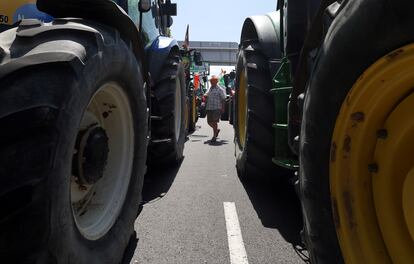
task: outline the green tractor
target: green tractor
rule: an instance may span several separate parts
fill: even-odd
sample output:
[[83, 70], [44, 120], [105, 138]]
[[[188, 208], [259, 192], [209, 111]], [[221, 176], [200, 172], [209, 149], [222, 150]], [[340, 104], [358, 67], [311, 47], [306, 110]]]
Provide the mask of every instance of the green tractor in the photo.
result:
[[185, 70], [187, 78], [188, 103], [189, 107], [188, 118], [188, 132], [194, 132], [196, 128], [196, 123], [199, 117], [204, 118], [206, 114], [205, 107], [205, 99], [204, 94], [206, 91], [207, 76], [209, 75], [210, 64], [203, 60], [201, 52], [195, 49], [183, 48], [182, 52], [184, 64], [186, 65]]
[[[185, 123], [186, 123], [187, 131], [190, 133], [194, 132], [196, 128], [196, 124], [199, 116], [198, 111], [198, 107], [197, 103], [198, 97], [197, 93], [198, 88], [197, 86], [197, 90], [194, 86], [195, 79], [194, 81], [195, 76], [193, 71], [194, 65], [199, 66], [203, 64], [200, 52], [194, 49], [190, 49], [186, 47], [181, 48], [181, 53], [183, 60], [185, 74], [186, 78], [187, 96], [187, 109]], [[199, 86], [200, 79], [197, 80]]]
[[17, 0], [0, 3], [0, 63], [1, 97], [0, 118], [1, 129], [0, 168], [0, 259], [4, 263], [120, 263], [128, 243], [134, 232], [134, 222], [139, 212], [146, 165], [179, 163], [182, 159], [185, 137], [185, 79], [178, 42], [167, 36], [177, 7], [169, 1], [127, 0]]
[[414, 130], [413, 108], [414, 102], [414, 18], [412, 14], [414, 2], [406, 0], [351, 0], [347, 1], [319, 0], [304, 1], [294, 0], [279, 0], [275, 11], [265, 15], [248, 17], [245, 21], [242, 29], [236, 74], [235, 115], [234, 121], [237, 168], [240, 177], [249, 180], [265, 177], [290, 180], [295, 183], [301, 201], [304, 221], [303, 238], [313, 263], [414, 263], [414, 253]]
[[233, 124], [233, 108], [234, 110], [233, 102], [232, 98], [234, 94], [234, 90], [235, 72], [233, 69], [230, 73], [223, 74], [223, 78], [224, 88], [226, 92], [226, 99], [224, 104], [224, 110], [221, 116], [221, 120], [228, 121], [229, 121], [229, 124]]

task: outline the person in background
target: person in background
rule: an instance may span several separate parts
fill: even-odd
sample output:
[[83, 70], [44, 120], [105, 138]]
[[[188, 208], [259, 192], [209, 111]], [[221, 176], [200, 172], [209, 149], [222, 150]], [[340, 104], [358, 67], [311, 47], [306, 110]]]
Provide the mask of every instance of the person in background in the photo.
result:
[[225, 91], [218, 85], [218, 81], [219, 81], [217, 76], [213, 75], [210, 80], [211, 87], [209, 89], [206, 93], [207, 101], [206, 105], [207, 117], [207, 121], [209, 125], [213, 128], [213, 136], [211, 140], [213, 142], [215, 142], [220, 130], [218, 127], [218, 125], [222, 112], [224, 109], [224, 103], [226, 96]]

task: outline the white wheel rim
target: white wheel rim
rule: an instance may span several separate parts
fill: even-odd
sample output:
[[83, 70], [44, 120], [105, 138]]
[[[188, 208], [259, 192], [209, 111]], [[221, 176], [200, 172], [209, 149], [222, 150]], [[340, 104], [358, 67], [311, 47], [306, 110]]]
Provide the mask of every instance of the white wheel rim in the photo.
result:
[[181, 84], [179, 79], [177, 75], [176, 81], [175, 102], [175, 108], [174, 112], [175, 116], [175, 136], [176, 141], [178, 141], [180, 136], [181, 126], [182, 119], [181, 118], [182, 114], [181, 103]]
[[103, 128], [108, 136], [108, 143], [109, 151], [107, 161], [102, 178], [92, 185], [81, 185], [77, 183], [75, 178], [71, 176], [71, 196], [72, 210], [75, 222], [81, 234], [89, 240], [96, 240], [104, 236], [111, 228], [119, 216], [127, 194], [132, 172], [134, 152], [134, 131], [132, 115], [128, 97], [118, 84], [112, 82], [101, 86], [92, 98], [82, 119], [80, 129], [82, 130], [94, 123]]

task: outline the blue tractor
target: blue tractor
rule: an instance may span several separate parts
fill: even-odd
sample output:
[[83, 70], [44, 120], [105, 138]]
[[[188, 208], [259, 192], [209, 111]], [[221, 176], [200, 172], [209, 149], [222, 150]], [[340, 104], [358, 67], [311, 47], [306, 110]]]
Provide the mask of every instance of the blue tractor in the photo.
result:
[[0, 166], [0, 202], [2, 210], [0, 217], [0, 256], [5, 263], [119, 263], [134, 229], [134, 222], [139, 211], [146, 167], [161, 164], [177, 164], [182, 158], [186, 133], [185, 128], [186, 99], [185, 77], [177, 41], [169, 37], [169, 28], [177, 7], [168, 0], [151, 1], [147, 0], [19, 0], [0, 3], [0, 63], [1, 97], [0, 118], [1, 129]]

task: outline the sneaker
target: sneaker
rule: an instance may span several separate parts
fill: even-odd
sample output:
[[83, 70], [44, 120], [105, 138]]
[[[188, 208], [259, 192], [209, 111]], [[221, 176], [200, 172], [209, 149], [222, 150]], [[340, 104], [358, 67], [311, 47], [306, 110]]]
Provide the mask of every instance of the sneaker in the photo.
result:
[[216, 142], [216, 137], [212, 137], [211, 140], [211, 142]]

